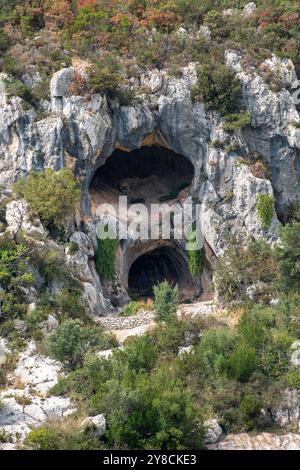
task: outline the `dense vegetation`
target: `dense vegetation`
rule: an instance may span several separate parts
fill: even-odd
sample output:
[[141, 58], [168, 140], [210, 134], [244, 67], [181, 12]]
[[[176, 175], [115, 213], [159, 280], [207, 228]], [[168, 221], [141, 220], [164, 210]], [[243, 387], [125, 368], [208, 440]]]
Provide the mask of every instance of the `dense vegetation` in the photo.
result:
[[[0, 4], [0, 68], [15, 78], [9, 85], [9, 93], [18, 94], [32, 105], [47, 97], [49, 79], [53, 72], [62, 67], [70, 65], [73, 59], [84, 61], [90, 65], [91, 84], [94, 91], [107, 91], [114, 96], [123, 96], [125, 102], [133, 97], [130, 92], [120, 93], [127, 77], [137, 76], [147, 67], [167, 68], [174, 75], [180, 74], [180, 68], [192, 61], [199, 61], [199, 87], [193, 92], [199, 97], [205, 97], [210, 108], [216, 107], [226, 114], [236, 112], [233, 108], [239, 85], [233, 80], [223, 62], [225, 49], [236, 49], [244, 53], [244, 60], [252, 64], [259, 64], [273, 52], [282, 57], [290, 57], [296, 65], [298, 59], [300, 35], [299, 24], [299, 8], [297, 0], [265, 0], [258, 3], [256, 11], [249, 18], [239, 14], [247, 1], [181, 0], [50, 0], [42, 1], [38, 0], [8, 1], [2, 0]], [[32, 74], [33, 65], [41, 76], [32, 86], [24, 83], [24, 73]], [[71, 87], [74, 94], [82, 94], [85, 86], [78, 75]], [[270, 70], [260, 70], [270, 84], [281, 86], [276, 77], [270, 76]], [[203, 25], [211, 30], [211, 38], [198, 32]], [[233, 8], [232, 14], [223, 14], [223, 10]], [[187, 33], [177, 32], [182, 26]], [[223, 85], [221, 94], [219, 86], [223, 79]]]
[[64, 169], [57, 172], [49, 168], [44, 171], [36, 172], [31, 172], [28, 178], [22, 178], [15, 184], [14, 189], [18, 197], [25, 198], [30, 205], [32, 209], [39, 217], [44, 226], [50, 230], [61, 228], [67, 217], [74, 214], [75, 206], [79, 201], [80, 191], [77, 186], [77, 184], [71, 171]]

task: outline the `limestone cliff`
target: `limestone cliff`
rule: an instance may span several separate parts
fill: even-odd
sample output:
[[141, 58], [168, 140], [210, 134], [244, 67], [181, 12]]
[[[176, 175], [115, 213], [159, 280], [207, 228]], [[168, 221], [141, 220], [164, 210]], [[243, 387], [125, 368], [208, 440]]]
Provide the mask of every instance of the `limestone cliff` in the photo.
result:
[[[217, 112], [206, 112], [205, 103], [191, 100], [191, 88], [196, 81], [196, 65], [192, 63], [183, 69], [181, 78], [170, 77], [165, 71], [152, 70], [131, 82], [138, 95], [132, 105], [122, 106], [101, 94], [74, 96], [69, 93], [71, 80], [75, 71], [87, 79], [83, 69], [65, 68], [54, 74], [51, 83], [51, 102], [43, 101], [43, 114], [37, 114], [33, 108], [24, 109], [21, 98], [6, 96], [4, 82], [0, 99], [0, 183], [8, 187], [20, 177], [28, 174], [31, 169], [39, 170], [50, 167], [56, 170], [66, 167], [72, 169], [82, 188], [81, 208], [76, 217], [71, 238], [79, 244], [79, 252], [71, 258], [65, 253], [68, 262], [76, 264], [79, 278], [83, 283], [90, 313], [101, 314], [111, 311], [110, 294], [105, 293], [94, 267], [95, 231], [96, 218], [92, 215], [89, 191], [90, 182], [97, 169], [102, 166], [116, 148], [129, 152], [144, 146], [157, 145], [182, 155], [194, 165], [194, 177], [186, 198], [192, 198], [201, 204], [200, 221], [206, 244], [207, 257], [220, 254], [224, 248], [228, 232], [265, 239], [271, 243], [277, 240], [279, 221], [300, 194], [300, 143], [299, 116], [293, 95], [295, 83], [297, 79], [293, 64], [290, 60], [273, 57], [263, 64], [280, 80], [280, 87], [274, 91], [258, 71], [245, 64], [242, 57], [234, 51], [227, 51], [226, 60], [241, 82], [243, 104], [251, 114], [251, 124], [234, 132], [227, 132], [224, 120]], [[276, 208], [269, 228], [265, 229], [257, 211], [257, 197], [263, 193], [275, 198]], [[132, 261], [128, 254], [135, 244], [129, 239], [119, 250], [119, 290], [116, 297], [126, 299], [126, 283], [121, 277], [124, 266]], [[263, 174], [256, 171], [255, 163], [248, 157], [256, 153], [261, 155], [266, 170]], [[14, 226], [19, 213], [11, 204], [8, 211], [8, 224]]]

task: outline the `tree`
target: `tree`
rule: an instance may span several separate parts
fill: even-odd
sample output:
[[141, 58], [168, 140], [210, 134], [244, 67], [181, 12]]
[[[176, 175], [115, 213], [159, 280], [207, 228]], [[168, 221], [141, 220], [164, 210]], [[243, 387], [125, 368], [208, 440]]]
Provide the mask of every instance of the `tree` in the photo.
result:
[[47, 342], [47, 347], [50, 355], [54, 357], [55, 359], [64, 363], [70, 369], [74, 369], [82, 367], [85, 354], [90, 350], [96, 347], [99, 349], [108, 349], [115, 344], [113, 340], [109, 336], [104, 334], [102, 328], [98, 326], [94, 327], [86, 327], [82, 326], [79, 320], [67, 320], [59, 326], [56, 331], [49, 336]]
[[164, 321], [169, 319], [175, 316], [177, 308], [178, 302], [178, 286], [173, 287], [169, 286], [168, 281], [163, 281], [163, 282], [154, 287], [154, 307], [156, 319], [159, 321]]
[[14, 189], [18, 196], [25, 198], [30, 205], [32, 209], [40, 218], [43, 224], [49, 229], [57, 228], [63, 223], [67, 216], [72, 215], [75, 209], [75, 205], [79, 200], [80, 192], [71, 170], [63, 169], [57, 172], [51, 169], [47, 169], [43, 172], [31, 172], [28, 178], [23, 178], [15, 184]]
[[15, 241], [7, 237], [0, 238], [0, 282], [1, 286], [0, 293], [0, 303], [2, 314], [6, 317], [21, 317], [26, 313], [27, 307], [24, 294], [24, 287], [33, 284], [34, 278], [32, 274], [28, 272], [28, 263], [30, 258], [28, 248], [23, 244]]

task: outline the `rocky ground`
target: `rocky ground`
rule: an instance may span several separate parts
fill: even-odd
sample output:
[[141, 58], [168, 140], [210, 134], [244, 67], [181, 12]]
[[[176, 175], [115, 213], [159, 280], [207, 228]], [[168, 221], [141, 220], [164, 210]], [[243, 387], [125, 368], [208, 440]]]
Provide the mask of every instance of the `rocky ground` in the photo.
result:
[[0, 392], [0, 398], [2, 405], [0, 408], [0, 435], [4, 436], [6, 434], [8, 442], [0, 444], [0, 448], [5, 449], [14, 449], [19, 447], [26, 436], [32, 428], [40, 425], [47, 419], [68, 415], [76, 411], [69, 398], [57, 397], [49, 396], [48, 392], [51, 387], [57, 383], [59, 378], [63, 376], [62, 368], [61, 364], [37, 353], [34, 341], [31, 341], [25, 351], [20, 354], [15, 370], [8, 376], [8, 388]]

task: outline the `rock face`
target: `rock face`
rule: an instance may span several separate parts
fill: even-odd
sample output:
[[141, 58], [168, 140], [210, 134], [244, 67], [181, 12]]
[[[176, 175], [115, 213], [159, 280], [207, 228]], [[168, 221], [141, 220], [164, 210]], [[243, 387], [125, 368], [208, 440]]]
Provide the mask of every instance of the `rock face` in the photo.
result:
[[31, 429], [40, 425], [49, 418], [66, 416], [76, 411], [69, 398], [48, 396], [49, 389], [58, 382], [59, 377], [63, 376], [61, 364], [41, 355], [37, 354], [34, 342], [30, 342], [27, 348], [20, 356], [16, 368], [9, 378], [12, 386], [0, 393], [0, 398], [3, 404], [0, 410], [0, 431], [5, 432], [10, 443], [14, 445], [21, 444], [24, 439]]
[[[297, 77], [292, 63], [288, 60], [272, 57], [263, 64], [261, 73], [245, 63], [236, 51], [227, 51], [226, 60], [241, 82], [244, 105], [252, 115], [251, 125], [230, 135], [224, 128], [224, 121], [219, 114], [205, 111], [205, 104], [191, 101], [190, 87], [196, 82], [196, 65], [191, 64], [183, 69], [181, 78], [172, 78], [163, 71], [153, 70], [132, 81], [138, 92], [138, 100], [130, 106], [121, 106], [101, 94], [74, 96], [70, 95], [70, 86], [75, 69], [67, 68], [55, 73], [51, 82], [51, 103], [45, 105], [45, 117], [40, 120], [33, 109], [23, 110], [20, 98], [6, 99], [5, 90], [1, 87], [0, 132], [0, 184], [9, 185], [32, 169], [39, 170], [50, 167], [56, 170], [67, 167], [73, 170], [82, 187], [81, 221], [85, 224], [84, 230], [75, 232], [71, 239], [80, 245], [77, 254], [66, 254], [69, 263], [75, 265], [84, 287], [85, 297], [90, 313], [94, 315], [109, 313], [113, 310], [110, 300], [112, 295], [124, 301], [127, 297], [126, 283], [122, 278], [127, 251], [134, 245], [129, 241], [125, 247], [117, 267], [118, 285], [106, 292], [95, 270], [95, 226], [97, 221], [91, 217], [89, 186], [95, 172], [116, 149], [130, 151], [148, 145], [160, 145], [186, 157], [194, 165], [194, 177], [188, 196], [200, 204], [199, 219], [205, 242], [214, 255], [221, 255], [226, 243], [226, 234], [230, 231], [245, 237], [263, 238], [271, 243], [277, 240], [278, 219], [275, 211], [269, 228], [265, 229], [257, 212], [257, 197], [262, 193], [276, 198], [276, 211], [281, 217], [300, 194], [300, 133], [294, 123], [299, 121], [299, 115], [294, 102], [292, 86]], [[8, 210], [9, 225], [15, 230], [21, 227], [29, 231], [28, 222], [24, 217], [25, 203], [12, 202]], [[243, 157], [255, 152], [261, 154], [272, 178], [258, 177]], [[277, 80], [277, 90], [262, 77], [267, 69]], [[242, 14], [251, 15], [255, 8], [255, 3], [249, 3]], [[40, 226], [33, 226], [37, 236], [45, 236]], [[209, 35], [209, 31], [202, 31], [201, 34]], [[78, 73], [85, 74], [79, 68]]]
[[291, 427], [299, 432], [300, 432], [300, 390], [296, 389], [285, 389], [282, 395], [282, 399], [279, 405], [272, 410], [271, 412], [273, 420], [282, 428], [287, 427]]
[[269, 433], [263, 433], [256, 435], [250, 435], [243, 433], [239, 434], [230, 434], [223, 440], [216, 444], [209, 446], [210, 449], [223, 450], [300, 450], [300, 435], [291, 433], [281, 435], [277, 435]]

